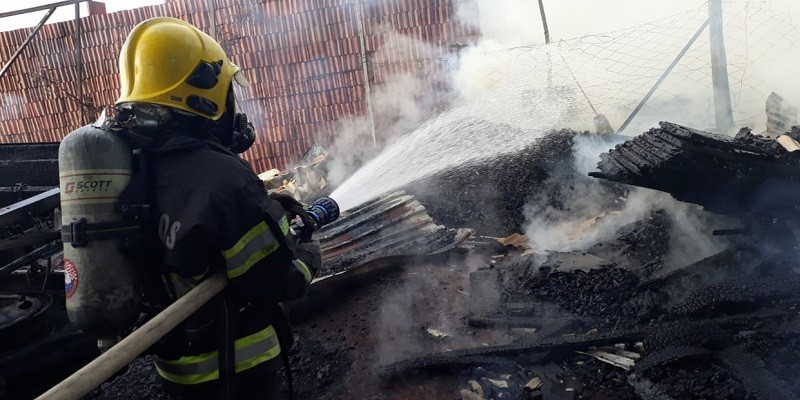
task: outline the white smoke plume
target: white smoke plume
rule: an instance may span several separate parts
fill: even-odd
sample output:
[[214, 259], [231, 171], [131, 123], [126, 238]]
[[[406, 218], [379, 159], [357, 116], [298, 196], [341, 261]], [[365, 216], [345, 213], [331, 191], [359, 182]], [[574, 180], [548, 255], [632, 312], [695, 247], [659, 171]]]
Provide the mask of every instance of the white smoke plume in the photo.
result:
[[[328, 180], [335, 187], [343, 182], [368, 159], [374, 157], [386, 144], [391, 142], [401, 135], [408, 132], [434, 113], [439, 102], [451, 95], [447, 85], [443, 85], [439, 88], [434, 88], [429, 75], [423, 70], [415, 73], [402, 72], [386, 77], [385, 81], [371, 84], [371, 97], [372, 115], [366, 114], [345, 117], [336, 122], [334, 130], [333, 140], [328, 149], [331, 155], [328, 166]], [[398, 33], [389, 26], [382, 26], [374, 29], [382, 34], [382, 46], [369, 56], [368, 64], [371, 68], [380, 67], [385, 69], [412, 60], [419, 62], [440, 58], [446, 51], [421, 41]], [[450, 61], [444, 58], [443, 63]]]
[[[613, 238], [623, 226], [646, 219], [655, 211], [664, 211], [671, 222], [668, 247], [670, 263], [682, 266], [710, 256], [724, 249], [725, 243], [712, 235], [713, 229], [730, 227], [731, 220], [702, 211], [698, 207], [675, 200], [669, 194], [642, 188], [631, 188], [625, 196], [619, 198], [609, 207], [609, 197], [612, 193], [597, 181], [583, 181], [574, 185], [572, 195], [563, 200], [566, 206], [557, 209], [550, 207], [541, 208], [535, 200], [530, 203], [526, 211], [526, 233], [533, 247], [540, 251], [580, 251]], [[574, 154], [576, 172], [583, 177], [590, 171], [595, 171], [600, 154], [610, 149], [611, 143], [601, 141], [591, 136], [580, 136], [575, 139]]]
[[27, 101], [22, 97], [18, 95], [5, 93], [0, 96], [0, 105], [10, 112], [10, 118], [19, 118], [23, 116], [26, 108]]

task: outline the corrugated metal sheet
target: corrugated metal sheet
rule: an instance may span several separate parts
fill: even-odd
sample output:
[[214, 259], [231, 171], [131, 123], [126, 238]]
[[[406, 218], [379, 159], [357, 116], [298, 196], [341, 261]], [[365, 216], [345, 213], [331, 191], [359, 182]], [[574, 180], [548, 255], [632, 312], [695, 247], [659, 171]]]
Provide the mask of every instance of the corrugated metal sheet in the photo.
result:
[[321, 275], [340, 272], [358, 264], [362, 264], [376, 258], [399, 255], [427, 255], [445, 251], [466, 239], [471, 233], [467, 230], [449, 229], [434, 222], [425, 209], [416, 199], [402, 191], [399, 191], [379, 198], [345, 214], [338, 220], [317, 232], [314, 237], [319, 240], [323, 250], [324, 270]]
[[[254, 86], [240, 93], [241, 105], [248, 112], [261, 135], [254, 148], [245, 155], [258, 171], [284, 167], [291, 159], [299, 157], [315, 140], [328, 141], [335, 132], [335, 122], [345, 116], [364, 114], [366, 106], [355, 0], [286, 0], [265, 2], [254, 0], [215, 0], [217, 38], [246, 73]], [[0, 143], [58, 141], [73, 129], [87, 122], [78, 103], [68, 96], [78, 92], [73, 21], [45, 26], [0, 84]], [[86, 100], [98, 106], [114, 103], [118, 90], [116, 58], [126, 35], [137, 22], [156, 16], [172, 16], [186, 20], [209, 32], [212, 25], [206, 0], [168, 0], [165, 4], [82, 18], [84, 75], [82, 83]], [[363, 3], [367, 50], [372, 53], [384, 42], [387, 31], [393, 31], [447, 49], [452, 45], [474, 40], [478, 32], [455, 22], [455, 4], [471, 0], [373, 0]], [[380, 85], [398, 73], [409, 73], [427, 79], [435, 86], [442, 76], [441, 54], [419, 54], [400, 48], [391, 48], [379, 59], [371, 60], [375, 85]], [[30, 30], [0, 32], [0, 59], [8, 59]]]

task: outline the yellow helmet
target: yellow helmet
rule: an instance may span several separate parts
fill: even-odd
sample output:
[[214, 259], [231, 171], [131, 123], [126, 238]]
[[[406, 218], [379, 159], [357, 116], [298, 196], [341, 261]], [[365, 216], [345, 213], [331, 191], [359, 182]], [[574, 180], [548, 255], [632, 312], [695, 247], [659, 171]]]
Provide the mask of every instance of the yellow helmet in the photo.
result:
[[140, 102], [167, 106], [217, 121], [225, 110], [227, 94], [233, 79], [243, 86], [248, 85], [239, 68], [230, 61], [219, 43], [193, 25], [175, 18], [157, 17], [141, 22], [131, 31], [122, 47], [119, 59], [121, 94], [116, 104]]

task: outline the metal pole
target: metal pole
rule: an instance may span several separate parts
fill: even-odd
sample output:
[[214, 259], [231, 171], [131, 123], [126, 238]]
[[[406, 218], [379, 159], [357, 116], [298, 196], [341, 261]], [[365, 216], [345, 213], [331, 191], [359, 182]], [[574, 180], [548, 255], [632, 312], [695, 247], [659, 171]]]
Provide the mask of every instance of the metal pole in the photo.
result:
[[219, 273], [208, 278], [142, 326], [94, 360], [36, 399], [39, 400], [70, 400], [79, 399], [104, 382], [150, 347], [225, 288], [228, 282], [225, 273]]
[[732, 111], [726, 51], [724, 42], [722, 4], [722, 0], [709, 0], [710, 39], [712, 71], [712, 77], [714, 94], [715, 118], [717, 133], [726, 133], [734, 126]]
[[[80, 3], [75, 3], [75, 36], [76, 58], [77, 77], [76, 84], [76, 88], [75, 92], [81, 104], [84, 104], [84, 94], [82, 82], [83, 80], [82, 44], [82, 29], [80, 19]], [[80, 114], [82, 118], [81, 125], [88, 120], [86, 107], [82, 106]]]
[[218, 39], [216, 33], [216, 13], [214, 0], [207, 0], [207, 3], [209, 11], [209, 17], [211, 25], [210, 30], [210, 36], [216, 40]]
[[[538, 0], [540, 14], [542, 21], [545, 39], [545, 44], [550, 44], [551, 42], [547, 20], [543, 2], [543, 0]], [[547, 49], [548, 78], [548, 88], [552, 88], [552, 77], [553, 67], [552, 56], [549, 49]]]
[[544, 31], [545, 41], [547, 45], [551, 42], [548, 25], [545, 11], [544, 7], [543, 0], [538, 0], [540, 12], [541, 17]]
[[701, 26], [690, 40], [684, 47], [677, 56], [660, 77], [658, 80], [637, 106], [631, 114], [616, 132], [621, 133], [627, 128], [630, 123], [638, 114], [647, 102], [667, 77], [673, 70], [706, 28], [709, 26], [709, 19], [707, 19]]
[[13, 64], [23, 51], [29, 44], [56, 9], [56, 7], [52, 7], [48, 11], [39, 23], [33, 30], [22, 44], [0, 71], [0, 80]]
[[30, 8], [0, 13], [0, 18], [11, 16], [19, 15], [27, 13], [39, 11], [46, 10], [53, 8], [70, 5], [83, 2], [88, 0], [68, 0], [64, 1], [48, 4], [32, 7]]
[[362, 66], [364, 78], [364, 84], [365, 98], [369, 119], [371, 136], [373, 141], [373, 145], [377, 145], [374, 114], [371, 93], [371, 86], [369, 74], [369, 66], [366, 52], [365, 31], [363, 20], [363, 12], [361, 0], [355, 0], [356, 15], [358, 26], [359, 43], [362, 62]]
[[58, 87], [59, 82], [56, 82], [50, 79], [43, 75], [39, 74], [35, 72], [29, 72], [28, 74], [36, 77], [44, 81], [53, 86], [54, 89], [66, 95], [66, 96], [80, 104], [84, 107], [96, 113], [100, 113], [102, 111], [102, 107], [96, 107], [90, 102], [83, 100], [79, 98], [74, 94], [66, 90], [62, 89]]
[[561, 53], [561, 58], [565, 66], [568, 71], [587, 102], [595, 115], [598, 115], [598, 112], [580, 83], [564, 57]]

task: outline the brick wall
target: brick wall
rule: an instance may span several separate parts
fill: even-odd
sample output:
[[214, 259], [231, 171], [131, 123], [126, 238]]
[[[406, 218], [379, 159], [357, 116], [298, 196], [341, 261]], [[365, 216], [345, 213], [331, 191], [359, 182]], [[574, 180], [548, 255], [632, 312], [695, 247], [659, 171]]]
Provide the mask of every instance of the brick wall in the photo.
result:
[[[363, 19], [370, 83], [377, 88], [399, 74], [409, 74], [428, 82], [432, 88], [440, 88], [444, 83], [446, 53], [477, 38], [476, 30], [460, 25], [455, 19], [457, 3], [473, 0], [362, 0], [361, 14], [355, 0], [214, 0], [215, 25], [211, 23], [207, 0], [168, 0], [165, 4], [108, 14], [87, 16], [81, 19], [81, 36], [84, 107], [78, 99], [75, 26], [73, 21], [46, 25], [0, 82], [0, 143], [58, 141], [73, 129], [95, 118], [100, 107], [113, 103], [118, 94], [117, 58], [120, 47], [131, 28], [140, 21], [157, 16], [171, 16], [187, 20], [217, 38], [235, 62], [243, 68], [253, 86], [239, 92], [240, 106], [251, 116], [259, 133], [257, 144], [245, 154], [257, 170], [282, 167], [299, 156], [316, 140], [326, 144], [336, 135], [335, 122], [343, 117], [363, 115], [366, 111], [365, 82], [359, 36], [359, 14]], [[31, 30], [26, 29], [0, 33], [0, 59], [8, 60]], [[411, 46], [411, 42], [424, 42], [430, 46]], [[404, 40], [396, 41], [398, 32]]]

